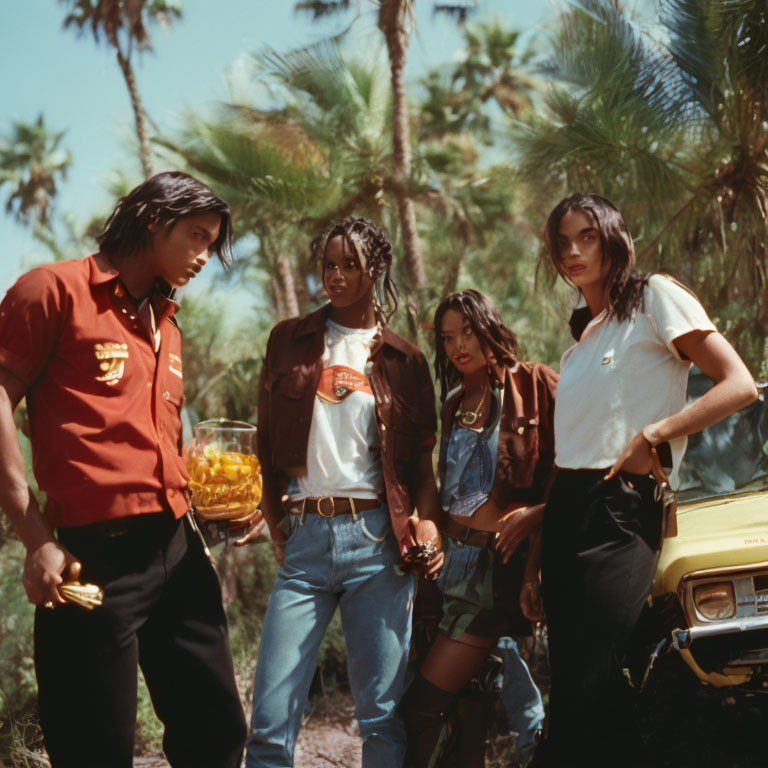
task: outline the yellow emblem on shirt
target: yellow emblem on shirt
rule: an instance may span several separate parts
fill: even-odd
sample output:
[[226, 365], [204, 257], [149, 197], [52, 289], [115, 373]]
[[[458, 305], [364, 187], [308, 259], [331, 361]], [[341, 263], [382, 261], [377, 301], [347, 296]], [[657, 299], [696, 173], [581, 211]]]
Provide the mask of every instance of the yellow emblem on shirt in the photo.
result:
[[125, 362], [129, 357], [127, 344], [123, 343], [108, 342], [94, 344], [94, 353], [96, 358], [99, 362], [99, 368], [105, 374], [96, 377], [96, 381], [104, 382], [109, 386], [113, 386], [123, 377], [125, 369]]
[[182, 371], [182, 361], [180, 356], [173, 353], [169, 353], [169, 371], [180, 378], [183, 378]]

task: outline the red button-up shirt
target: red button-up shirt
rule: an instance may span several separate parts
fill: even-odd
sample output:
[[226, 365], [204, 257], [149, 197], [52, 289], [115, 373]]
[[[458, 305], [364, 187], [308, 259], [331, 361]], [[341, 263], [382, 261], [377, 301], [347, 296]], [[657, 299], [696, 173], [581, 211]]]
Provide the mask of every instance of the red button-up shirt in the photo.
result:
[[180, 409], [183, 401], [180, 331], [172, 318], [178, 305], [154, 291], [151, 300], [160, 343], [156, 351], [155, 333], [140, 320], [139, 312], [120, 281], [118, 272], [104, 255], [97, 254], [88, 258], [38, 267], [20, 278], [0, 303], [0, 364], [28, 385], [26, 389], [36, 480], [48, 497], [47, 514], [55, 526], [74, 526], [132, 515], [169, 510], [178, 518], [187, 510], [185, 491], [188, 477], [181, 455]]

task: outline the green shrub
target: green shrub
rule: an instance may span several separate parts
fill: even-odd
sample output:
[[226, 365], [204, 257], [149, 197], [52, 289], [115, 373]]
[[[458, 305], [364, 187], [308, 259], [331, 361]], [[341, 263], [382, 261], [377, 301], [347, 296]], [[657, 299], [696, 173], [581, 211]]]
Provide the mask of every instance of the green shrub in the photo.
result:
[[34, 606], [28, 602], [21, 578], [25, 552], [23, 545], [17, 540], [12, 539], [5, 542], [0, 551], [0, 603], [3, 607], [0, 617], [0, 689], [2, 696], [0, 703], [0, 717], [3, 723], [0, 732], [12, 716], [16, 721], [24, 721], [36, 712], [36, 687], [33, 658], [33, 636]]

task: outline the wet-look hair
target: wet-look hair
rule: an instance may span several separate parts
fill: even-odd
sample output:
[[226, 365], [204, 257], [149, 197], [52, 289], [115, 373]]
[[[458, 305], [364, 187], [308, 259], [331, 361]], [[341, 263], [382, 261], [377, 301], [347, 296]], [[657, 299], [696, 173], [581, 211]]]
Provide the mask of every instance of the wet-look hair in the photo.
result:
[[604, 283], [608, 288], [608, 316], [621, 321], [629, 318], [642, 307], [644, 289], [650, 275], [639, 273], [636, 268], [634, 246], [627, 227], [617, 206], [607, 199], [597, 194], [574, 193], [560, 201], [550, 213], [545, 227], [544, 238], [547, 245], [552, 264], [557, 272], [566, 282], [573, 285], [563, 267], [560, 245], [560, 223], [565, 214], [571, 211], [579, 211], [590, 217], [599, 234], [603, 258], [609, 260], [610, 266]]
[[171, 229], [181, 218], [215, 212], [221, 219], [219, 235], [210, 248], [210, 253], [216, 253], [224, 266], [231, 264], [232, 217], [229, 205], [208, 186], [186, 173], [175, 171], [157, 174], [144, 182], [120, 199], [106, 222], [102, 231], [96, 238], [102, 252], [110, 256], [125, 257], [133, 256], [149, 245], [151, 235]]
[[467, 320], [483, 348], [489, 350], [497, 365], [505, 367], [512, 367], [518, 359], [518, 344], [517, 337], [503, 321], [497, 309], [488, 297], [475, 289], [466, 289], [446, 296], [437, 307], [434, 318], [435, 347], [436, 353], [434, 365], [436, 376], [441, 388], [441, 402], [445, 400], [448, 392], [460, 382], [461, 374], [446, 356], [442, 338], [442, 323], [445, 313], [449, 310], [456, 310]]
[[365, 218], [359, 217], [349, 217], [334, 225], [327, 234], [313, 244], [313, 251], [323, 261], [329, 242], [336, 237], [342, 237], [349, 252], [358, 256], [362, 270], [366, 272], [374, 284], [374, 309], [377, 321], [386, 324], [398, 308], [399, 291], [390, 274], [393, 261], [393, 248], [384, 230]]

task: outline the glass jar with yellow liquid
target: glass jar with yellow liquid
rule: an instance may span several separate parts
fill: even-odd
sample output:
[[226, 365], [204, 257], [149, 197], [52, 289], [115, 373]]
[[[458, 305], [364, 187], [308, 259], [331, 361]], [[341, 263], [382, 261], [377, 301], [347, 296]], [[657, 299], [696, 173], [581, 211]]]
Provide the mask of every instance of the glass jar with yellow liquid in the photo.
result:
[[214, 419], [199, 423], [193, 428], [194, 439], [188, 454], [187, 464], [190, 477], [189, 487], [192, 503], [198, 517], [203, 521], [225, 521], [229, 523], [239, 523], [247, 521], [256, 511], [261, 499], [261, 480], [260, 467], [256, 454], [256, 427], [244, 422], [221, 419]]

